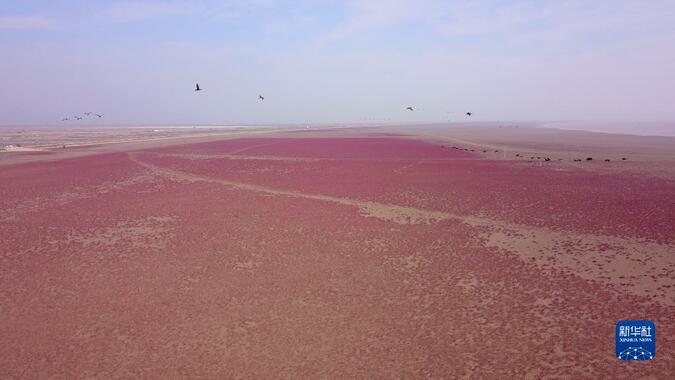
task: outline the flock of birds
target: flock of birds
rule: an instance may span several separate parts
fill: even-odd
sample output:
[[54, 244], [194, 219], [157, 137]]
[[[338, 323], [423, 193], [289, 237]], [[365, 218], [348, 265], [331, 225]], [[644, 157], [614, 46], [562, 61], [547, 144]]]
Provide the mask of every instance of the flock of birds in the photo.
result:
[[[91, 112], [84, 112], [83, 116], [77, 115], [72, 117], [77, 120], [81, 120], [85, 117], [88, 117], [94, 115], [100, 119], [105, 115]], [[551, 158], [547, 157], [535, 156], [528, 157], [532, 160], [538, 160], [551, 161]], [[469, 151], [474, 152], [474, 149], [462, 148], [454, 146], [453, 145], [452, 149]], [[200, 84], [196, 82], [194, 91], [202, 91], [202, 88], [198, 85]], [[405, 110], [412, 112], [415, 110], [413, 106], [407, 106]], [[259, 94], [257, 99], [264, 102], [265, 98], [263, 95]], [[466, 112], [465, 115], [470, 117], [474, 114], [471, 112]], [[584, 160], [588, 161], [592, 161], [594, 159], [592, 157], [588, 157]], [[515, 157], [526, 158], [526, 157], [518, 153]], [[574, 159], [574, 162], [581, 162], [583, 159]], [[66, 121], [70, 120], [70, 118], [66, 117], [61, 120]], [[622, 156], [621, 160], [625, 161], [627, 158]], [[605, 159], [604, 162], [609, 162], [611, 159]], [[489, 151], [487, 150], [483, 150], [483, 154]], [[493, 152], [499, 152], [497, 149]]]
[[[76, 115], [72, 117], [74, 119], [79, 121], [84, 119], [84, 117], [89, 117], [93, 115], [100, 119], [101, 118], [105, 115], [103, 114], [99, 114], [91, 112], [84, 112], [84, 116]], [[61, 121], [67, 121], [72, 120], [68, 117], [64, 117]]]
[[[84, 112], [84, 116], [78, 115], [73, 116], [72, 119], [77, 120], [79, 121], [84, 119], [84, 117], [88, 117], [94, 115], [100, 119], [105, 115], [91, 112]], [[198, 92], [199, 91], [203, 91], [198, 82], [197, 84], [196, 82], [194, 91]], [[413, 113], [415, 110], [413, 106], [408, 106], [404, 109]], [[265, 100], [265, 96], [258, 94], [258, 100], [263, 101]], [[63, 121], [67, 121], [71, 120], [71, 117], [65, 117], [60, 120]], [[465, 115], [470, 117], [474, 114], [471, 112], [466, 112]]]
[[[194, 92], [195, 91], [202, 91], [202, 89], [199, 85], [199, 83], [196, 83]], [[412, 106], [407, 106], [406, 109], [408, 111], [414, 112], [414, 107]], [[258, 98], [260, 101], [264, 101], [265, 99], [266, 98], [262, 95], [258, 95]], [[466, 115], [470, 117], [474, 113], [470, 112], [466, 112], [465, 115]]]
[[[414, 107], [410, 106], [409, 106], [405, 108], [407, 109], [406, 110], [410, 111], [414, 111]], [[474, 113], [470, 112], [466, 112], [465, 115], [470, 117]]]

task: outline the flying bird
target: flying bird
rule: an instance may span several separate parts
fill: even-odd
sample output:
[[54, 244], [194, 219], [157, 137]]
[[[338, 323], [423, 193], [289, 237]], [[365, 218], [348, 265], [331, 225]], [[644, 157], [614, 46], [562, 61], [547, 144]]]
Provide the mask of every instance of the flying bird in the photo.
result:
[[84, 119], [83, 118], [79, 116], [75, 116], [75, 119], [80, 120]]
[[70, 119], [66, 117], [61, 120], [63, 121], [67, 121]]
[[265, 100], [265, 97], [261, 95], [258, 95], [259, 100]]
[[99, 118], [100, 118], [105, 115], [101, 114], [94, 114]]
[[198, 83], [196, 83], [196, 86], [195, 91], [201, 91], [201, 89]]
[[406, 106], [406, 110], [413, 111], [414, 111], [414, 108], [412, 106], [408, 106], [407, 108]]
[[92, 112], [85, 112], [84, 115], [88, 116], [92, 115]]
[[472, 116], [472, 112], [466, 112], [467, 117], [468, 116]]

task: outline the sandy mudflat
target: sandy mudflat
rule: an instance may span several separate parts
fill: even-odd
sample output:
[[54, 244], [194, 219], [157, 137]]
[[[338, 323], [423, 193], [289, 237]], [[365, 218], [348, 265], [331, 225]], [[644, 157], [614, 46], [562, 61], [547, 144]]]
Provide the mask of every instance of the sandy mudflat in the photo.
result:
[[[129, 131], [103, 138], [95, 130], [85, 137], [33, 136], [35, 152], [0, 153], [0, 349], [1, 378], [131, 378], [573, 378], [670, 377], [674, 376], [675, 320], [675, 139], [536, 129], [526, 125], [486, 124], [445, 126], [382, 126], [258, 129], [161, 135], [156, 138]], [[649, 363], [623, 363], [614, 358], [614, 324], [621, 319], [654, 319], [658, 330], [656, 360]]]
[[[55, 127], [47, 128], [16, 128], [6, 127], [0, 128], [0, 165], [34, 161], [55, 160], [67, 157], [79, 157], [95, 154], [118, 151], [124, 151], [134, 147], [158, 146], [236, 137], [271, 133], [287, 130], [296, 130], [293, 126], [279, 127], [256, 126], [188, 127], [163, 127], [159, 126], [147, 127], [121, 127], [72, 128], [68, 129]], [[30, 152], [33, 154], [11, 154], [20, 152]]]

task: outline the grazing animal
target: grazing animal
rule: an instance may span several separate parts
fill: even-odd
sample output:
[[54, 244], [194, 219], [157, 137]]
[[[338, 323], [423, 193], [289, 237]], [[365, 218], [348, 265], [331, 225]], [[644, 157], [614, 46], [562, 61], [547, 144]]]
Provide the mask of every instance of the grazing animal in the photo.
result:
[[194, 91], [201, 91], [201, 89], [198, 83], [196, 83], [196, 87]]
[[610, 159], [606, 159], [603, 161], [607, 162], [610, 162]]
[[594, 159], [591, 157], [586, 158], [587, 161], [591, 161]]
[[545, 157], [545, 161], [550, 161], [551, 159], [547, 157], [546, 159]]
[[622, 157], [622, 161], [623, 159], [624, 161], [628, 159], [626, 157]]
[[407, 108], [406, 106], [406, 110], [413, 111], [414, 111], [414, 108], [412, 106], [408, 106]]

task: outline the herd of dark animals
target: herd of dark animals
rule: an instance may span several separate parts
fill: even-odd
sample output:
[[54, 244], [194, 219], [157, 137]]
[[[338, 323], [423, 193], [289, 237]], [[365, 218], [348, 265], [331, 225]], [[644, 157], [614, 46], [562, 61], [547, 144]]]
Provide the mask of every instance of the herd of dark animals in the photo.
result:
[[[475, 149], [462, 148], [454, 146], [451, 149], [475, 152]], [[93, 114], [99, 118], [103, 118], [103, 114], [95, 114], [91, 112], [84, 112], [84, 115], [88, 117]], [[540, 160], [543, 158], [540, 156], [530, 156], [530, 160]], [[194, 91], [202, 91], [202, 88], [196, 82]], [[258, 99], [263, 102], [266, 98], [262, 95], [258, 95]], [[414, 107], [410, 106], [405, 108], [408, 111], [414, 111]], [[84, 118], [77, 115], [73, 117], [77, 120], [81, 120]], [[548, 157], [543, 157], [544, 161], [548, 162], [552, 159]], [[470, 117], [474, 114], [471, 112], [466, 112], [465, 115]], [[585, 161], [591, 161], [594, 159], [591, 157], [587, 157]], [[574, 159], [573, 162], [582, 162], [582, 159]], [[67, 121], [70, 119], [66, 117], [61, 120], [63, 121]], [[525, 157], [518, 153], [516, 157]], [[626, 157], [622, 157], [621, 160], [626, 161], [627, 159]], [[487, 153], [489, 150], [483, 150], [482, 153]], [[610, 162], [610, 159], [605, 159], [604, 162]], [[494, 150], [495, 154], [499, 152], [499, 150]], [[64, 144], [62, 147], [63, 148], [67, 147]], [[442, 148], [446, 148], [443, 145]], [[560, 161], [561, 159], [557, 159]]]
[[[542, 160], [542, 159], [546, 162], [552, 161], [551, 157], [534, 156], [530, 156], [529, 159], [532, 160]], [[455, 146], [450, 147], [456, 150], [471, 152], [475, 152], [475, 149], [463, 148]], [[521, 158], [527, 158], [520, 154], [521, 153], [516, 153], [515, 156]], [[587, 157], [584, 161], [591, 161], [594, 159], [591, 157]], [[573, 162], [582, 162], [582, 159], [574, 159]], [[622, 157], [621, 160], [626, 162], [627, 158], [626, 157]], [[605, 162], [611, 162], [611, 159], [604, 159]], [[483, 153], [487, 153], [489, 150], [482, 150]], [[446, 148], [446, 146], [442, 144], [441, 148]], [[494, 150], [495, 154], [499, 152], [499, 150]], [[559, 157], [558, 161], [562, 161], [563, 159]]]

